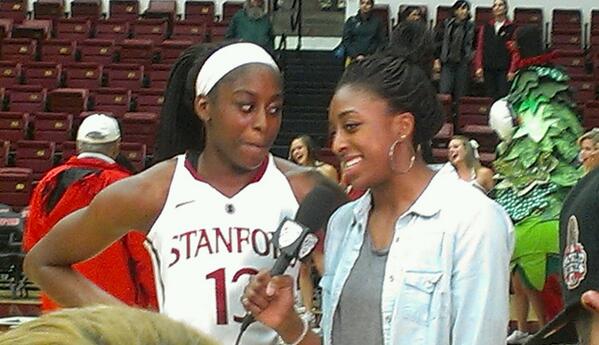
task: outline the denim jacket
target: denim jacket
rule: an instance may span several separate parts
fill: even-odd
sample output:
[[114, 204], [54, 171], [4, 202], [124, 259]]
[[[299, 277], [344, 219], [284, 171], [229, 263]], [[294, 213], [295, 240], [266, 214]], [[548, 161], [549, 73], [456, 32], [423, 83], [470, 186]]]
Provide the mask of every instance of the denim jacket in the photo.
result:
[[[513, 248], [513, 227], [505, 211], [496, 203], [466, 183], [442, 174], [437, 174], [413, 205], [397, 220], [385, 271], [382, 296], [382, 317], [384, 345], [504, 345], [509, 313], [509, 264]], [[333, 318], [346, 280], [360, 252], [371, 204], [371, 195], [368, 191], [363, 197], [340, 208], [330, 219], [325, 242], [325, 272], [320, 284], [323, 290], [323, 314], [322, 325], [325, 345], [331, 345]]]

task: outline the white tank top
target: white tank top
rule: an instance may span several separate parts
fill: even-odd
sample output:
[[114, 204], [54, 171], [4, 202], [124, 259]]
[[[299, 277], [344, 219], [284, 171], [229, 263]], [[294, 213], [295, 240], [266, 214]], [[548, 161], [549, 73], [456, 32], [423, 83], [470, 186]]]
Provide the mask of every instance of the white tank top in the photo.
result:
[[[151, 253], [154, 260], [159, 310], [170, 317], [184, 322], [215, 338], [223, 344], [234, 345], [244, 311], [239, 299], [251, 275], [264, 268], [271, 269], [277, 255], [270, 239], [284, 217], [294, 218], [298, 205], [288, 180], [275, 165], [273, 158], [269, 156], [256, 179], [230, 199], [208, 184], [195, 176], [195, 168], [185, 155], [179, 155], [164, 208], [148, 234]], [[275, 344], [276, 333], [256, 322], [248, 328], [242, 339], [242, 345], [258, 345]], [[289, 269], [287, 273], [297, 276], [297, 267]]]

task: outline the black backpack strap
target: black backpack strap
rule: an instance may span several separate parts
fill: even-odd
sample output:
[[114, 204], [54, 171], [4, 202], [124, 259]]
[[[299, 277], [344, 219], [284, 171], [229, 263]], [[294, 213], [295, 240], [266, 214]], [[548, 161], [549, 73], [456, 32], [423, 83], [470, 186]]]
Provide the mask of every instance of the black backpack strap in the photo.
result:
[[53, 190], [45, 190], [44, 193], [49, 194], [48, 201], [44, 206], [46, 214], [47, 213], [51, 212], [56, 205], [60, 200], [64, 194], [67, 188], [72, 184], [84, 178], [89, 175], [101, 172], [101, 169], [83, 168], [70, 168], [72, 169], [67, 169], [58, 174], [56, 180], [56, 184]]

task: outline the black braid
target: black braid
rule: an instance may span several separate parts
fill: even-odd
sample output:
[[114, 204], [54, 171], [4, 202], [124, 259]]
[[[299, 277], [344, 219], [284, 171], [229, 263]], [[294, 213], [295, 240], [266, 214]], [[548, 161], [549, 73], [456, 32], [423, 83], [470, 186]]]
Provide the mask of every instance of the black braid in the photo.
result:
[[357, 62], [351, 64], [346, 70], [338, 84], [337, 89], [349, 85], [374, 93], [388, 102], [391, 112], [411, 112], [415, 118], [414, 144], [425, 144], [436, 134], [443, 124], [444, 116], [434, 88], [430, 80], [433, 52], [433, 40], [431, 32], [422, 23], [406, 22], [400, 24], [394, 31], [391, 44], [388, 49]]

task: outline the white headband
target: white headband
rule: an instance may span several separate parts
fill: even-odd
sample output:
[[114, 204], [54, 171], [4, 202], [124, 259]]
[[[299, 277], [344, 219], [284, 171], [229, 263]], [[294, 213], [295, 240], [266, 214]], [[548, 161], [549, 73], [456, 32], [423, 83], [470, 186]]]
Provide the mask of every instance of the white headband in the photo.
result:
[[258, 63], [269, 65], [279, 72], [277, 64], [273, 59], [264, 49], [257, 45], [252, 43], [235, 43], [219, 49], [208, 58], [201, 69], [196, 80], [196, 96], [203, 95], [207, 95], [217, 83], [226, 75], [233, 70], [245, 64]]

